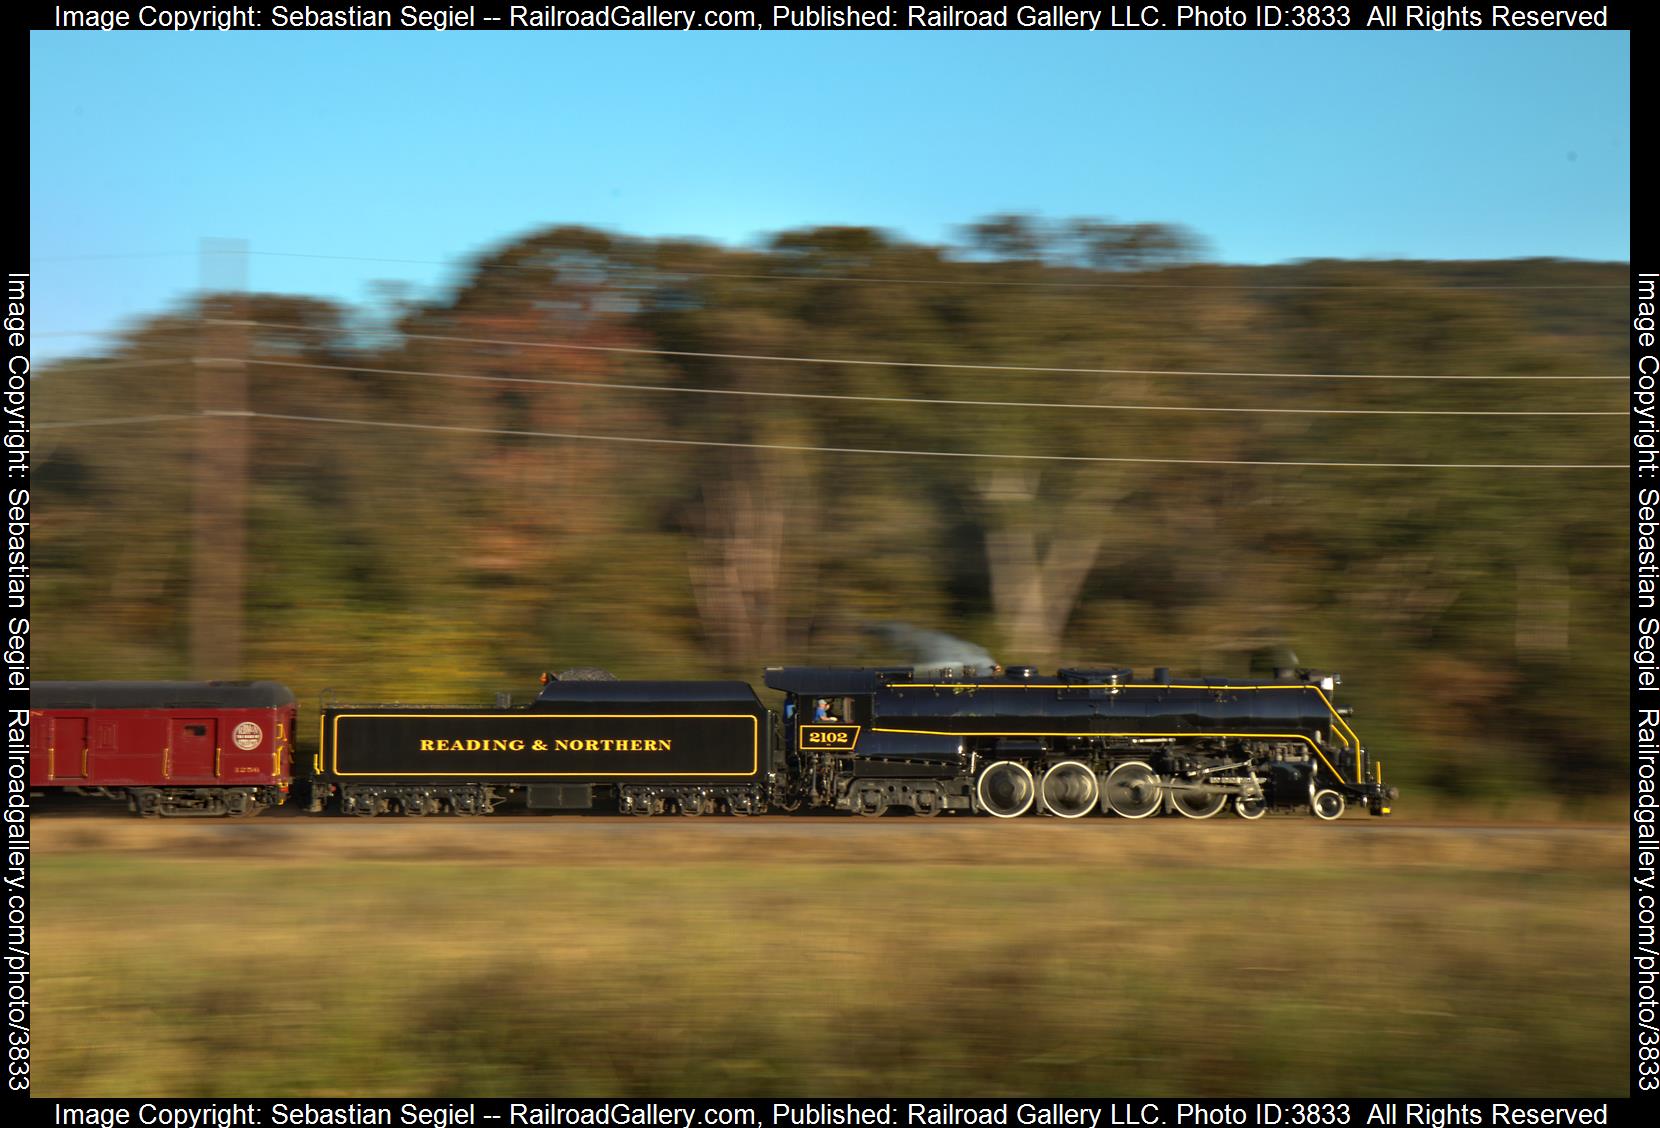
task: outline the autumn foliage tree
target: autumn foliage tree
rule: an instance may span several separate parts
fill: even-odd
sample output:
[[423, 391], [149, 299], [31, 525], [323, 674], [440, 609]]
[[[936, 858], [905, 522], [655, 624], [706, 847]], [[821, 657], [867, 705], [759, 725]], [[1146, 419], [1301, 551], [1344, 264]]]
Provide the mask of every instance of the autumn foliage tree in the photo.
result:
[[[1332, 262], [1246, 268], [1199, 261], [1198, 240], [1175, 226], [1001, 216], [970, 226], [953, 245], [922, 245], [862, 227], [805, 228], [744, 249], [554, 226], [481, 252], [442, 296], [402, 303], [390, 322], [316, 299], [249, 294], [248, 669], [301, 689], [453, 700], [528, 685], [539, 669], [598, 664], [628, 676], [754, 676], [764, 663], [902, 661], [865, 628], [895, 619], [972, 638], [1009, 662], [1162, 664], [1197, 672], [1242, 672], [1243, 654], [1274, 644], [1346, 675], [1346, 690], [1400, 780], [1456, 792], [1515, 793], [1545, 779], [1571, 791], [1619, 787], [1623, 766], [1621, 634], [1627, 608], [1621, 474], [1598, 470], [1470, 470], [1442, 464], [1603, 464], [1620, 448], [1619, 419], [1561, 412], [1619, 412], [1618, 385], [1550, 378], [1622, 373], [1619, 264]], [[203, 306], [192, 304], [132, 327], [103, 354], [49, 364], [35, 380], [38, 670], [49, 677], [176, 677], [189, 666], [178, 608], [189, 584], [191, 431]]]

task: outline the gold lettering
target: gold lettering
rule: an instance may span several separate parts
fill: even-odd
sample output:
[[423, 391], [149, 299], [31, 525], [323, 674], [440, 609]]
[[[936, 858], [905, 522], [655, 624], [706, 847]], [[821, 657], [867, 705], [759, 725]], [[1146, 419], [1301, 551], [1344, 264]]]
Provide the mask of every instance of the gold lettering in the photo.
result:
[[[417, 742], [421, 752], [523, 752], [527, 750], [565, 752], [666, 752], [672, 750], [672, 740], [659, 738], [554, 738], [548, 741], [538, 740], [533, 742], [520, 738], [420, 738]], [[825, 739], [825, 734], [816, 734], [808, 731], [807, 742], [817, 742]], [[847, 734], [831, 734], [829, 738], [840, 743], [848, 742]]]
[[[458, 752], [471, 751], [524, 752], [528, 743], [521, 738], [468, 739], [450, 738], [421, 738], [418, 742], [419, 749], [424, 752]], [[565, 750], [573, 746], [579, 746], [583, 743], [560, 740], [554, 742], [557, 749]]]

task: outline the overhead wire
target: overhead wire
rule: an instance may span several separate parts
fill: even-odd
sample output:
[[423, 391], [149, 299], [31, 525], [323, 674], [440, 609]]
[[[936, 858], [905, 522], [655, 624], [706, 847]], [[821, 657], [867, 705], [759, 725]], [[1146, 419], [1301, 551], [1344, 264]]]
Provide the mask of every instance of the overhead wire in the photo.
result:
[[432, 378], [454, 380], [646, 392], [825, 401], [1006, 408], [1050, 408], [1074, 410], [1186, 413], [1234, 413], [1257, 414], [1528, 417], [1588, 417], [1625, 416], [1624, 411], [1498, 411], [1474, 410], [1269, 407], [1246, 407], [1195, 405], [1121, 404], [989, 400], [899, 396], [886, 396], [681, 386], [386, 368], [327, 364], [290, 360], [203, 358], [204, 363], [244, 363], [257, 366]]
[[95, 366], [89, 372], [101, 372], [195, 363], [196, 357], [172, 357], [125, 361], [111, 360], [104, 358], [89, 358], [82, 362]]
[[204, 412], [158, 414], [139, 416], [116, 417], [34, 424], [31, 429], [37, 431], [57, 430], [184, 420], [202, 418], [212, 413]]
[[[826, 365], [1081, 375], [1141, 375], [1145, 376], [1316, 379], [1462, 381], [1592, 381], [1625, 380], [1626, 376], [1501, 375], [1448, 375], [1272, 372], [1236, 370], [1182, 370], [1178, 369], [1070, 367], [805, 356], [759, 354], [580, 344], [576, 343], [422, 333], [399, 332], [404, 339], [457, 343], [523, 347], [622, 355], [640, 355]], [[305, 332], [310, 327], [242, 319], [203, 318], [205, 324]]]
[[166, 258], [194, 256], [200, 253], [195, 251], [163, 251], [159, 252], [117, 252], [74, 254], [47, 256], [31, 256], [31, 262], [100, 261], [104, 260]]
[[[884, 396], [687, 387], [317, 364], [312, 362], [244, 359], [249, 364], [503, 383], [532, 384], [651, 392], [920, 405], [1156, 412], [1309, 415], [1423, 415], [1504, 417], [1615, 416], [1625, 412], [1308, 408], [1076, 403]], [[1455, 375], [1072, 367], [761, 354], [597, 345], [550, 341], [402, 332], [407, 339], [599, 353], [781, 363], [1044, 374], [1255, 379], [1549, 381], [1624, 380], [1624, 376], [1531, 375], [1527, 374]], [[1623, 469], [1623, 464], [1455, 463], [1404, 463], [1136, 458], [1111, 456], [1048, 455], [813, 446], [478, 428], [254, 412], [249, 417], [346, 425], [594, 441], [724, 447], [805, 452], [1050, 461], [1262, 466], [1457, 469]], [[686, 271], [658, 268], [680, 277], [712, 277], [769, 281], [1007, 286], [1069, 289], [1434, 290], [1628, 290], [1628, 285], [1573, 284], [1471, 285], [1278, 284], [1229, 281], [1213, 283], [1093, 282]], [[162, 414], [39, 424], [39, 430], [173, 421], [224, 414], [208, 411], [198, 415]], [[262, 256], [454, 266], [470, 260], [427, 260], [269, 251], [240, 252]], [[40, 261], [169, 257], [190, 252], [137, 252], [129, 254], [61, 256]], [[309, 327], [249, 320], [203, 319], [210, 324], [302, 331]], [[96, 362], [93, 372], [184, 362], [180, 359]], [[113, 330], [54, 331], [37, 336], [102, 336]]]
[[1626, 464], [1570, 464], [1410, 463], [1152, 458], [1148, 457], [1068, 455], [846, 447], [634, 436], [492, 428], [251, 411], [209, 411], [201, 414], [212, 417], [238, 417], [418, 431], [671, 446], [763, 450], [798, 453], [852, 454], [889, 456], [1085, 463], [1133, 463], [1140, 464], [1375, 469], [1587, 470], [1626, 470]]
[[[514, 338], [495, 338], [407, 332], [397, 334], [404, 339], [601, 353], [808, 364], [1069, 375], [1208, 377], [1273, 379], [1444, 381], [1553, 381], [1557, 382], [1616, 381], [1628, 379], [1623, 375], [1492, 374], [1458, 375], [1392, 373], [1327, 373], [1236, 370], [1211, 370], [1048, 366], [758, 354], [595, 345]], [[204, 318], [201, 323], [237, 327], [274, 329], [295, 332], [312, 332], [314, 327], [241, 319]], [[38, 333], [34, 336], [114, 336], [119, 330], [62, 330]]]

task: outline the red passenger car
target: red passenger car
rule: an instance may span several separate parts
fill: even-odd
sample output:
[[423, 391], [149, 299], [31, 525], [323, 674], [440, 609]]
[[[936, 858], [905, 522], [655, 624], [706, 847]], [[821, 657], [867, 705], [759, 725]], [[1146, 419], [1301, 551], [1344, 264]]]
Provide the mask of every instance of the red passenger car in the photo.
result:
[[276, 682], [41, 682], [31, 690], [30, 789], [128, 799], [129, 807], [142, 815], [243, 815], [283, 802], [291, 782], [291, 758], [297, 707], [293, 693]]

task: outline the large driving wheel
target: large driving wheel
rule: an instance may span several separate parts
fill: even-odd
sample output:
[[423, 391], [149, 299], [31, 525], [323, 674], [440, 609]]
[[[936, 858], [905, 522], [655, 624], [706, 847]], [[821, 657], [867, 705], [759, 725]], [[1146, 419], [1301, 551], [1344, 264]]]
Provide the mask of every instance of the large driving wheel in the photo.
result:
[[1163, 785], [1158, 775], [1145, 763], [1133, 761], [1120, 764], [1109, 774], [1101, 792], [1100, 801], [1103, 807], [1125, 818], [1140, 819], [1154, 814], [1163, 802]]
[[1227, 800], [1226, 794], [1206, 790], [1182, 788], [1178, 785], [1172, 788], [1172, 805], [1183, 816], [1194, 819], [1208, 819], [1220, 812], [1226, 806]]
[[1088, 814], [1095, 808], [1099, 795], [1099, 782], [1093, 770], [1079, 761], [1063, 761], [1052, 766], [1043, 776], [1041, 792], [1046, 809], [1060, 817], [1074, 819]]
[[1000, 761], [988, 766], [981, 774], [975, 791], [981, 808], [996, 817], [1011, 818], [1025, 814], [1031, 807], [1036, 797], [1036, 789], [1031, 772], [1023, 765], [1014, 761]]

